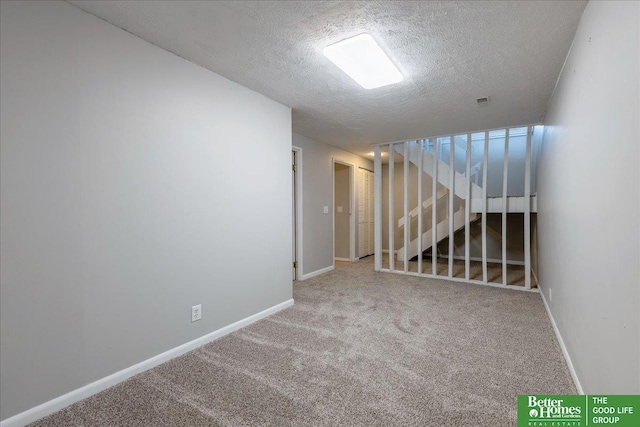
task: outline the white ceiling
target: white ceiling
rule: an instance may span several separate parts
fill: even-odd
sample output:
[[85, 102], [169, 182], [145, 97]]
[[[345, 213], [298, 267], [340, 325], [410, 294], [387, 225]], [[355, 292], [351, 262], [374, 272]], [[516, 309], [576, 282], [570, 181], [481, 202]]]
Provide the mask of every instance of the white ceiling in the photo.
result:
[[[70, 1], [83, 9], [148, 41], [292, 108], [294, 132], [363, 155], [371, 151], [370, 144], [540, 122], [543, 116], [586, 3], [582, 1], [471, 1], [467, 2], [387, 1], [112, 1]], [[377, 39], [406, 77], [402, 83], [373, 90], [362, 89], [322, 55], [324, 46], [366, 31]], [[477, 107], [475, 98], [489, 95], [490, 105]]]

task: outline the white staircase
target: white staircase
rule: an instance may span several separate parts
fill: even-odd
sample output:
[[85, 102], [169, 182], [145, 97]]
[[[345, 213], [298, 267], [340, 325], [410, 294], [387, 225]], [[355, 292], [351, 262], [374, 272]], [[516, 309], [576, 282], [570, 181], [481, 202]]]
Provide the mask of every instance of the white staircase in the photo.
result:
[[[448, 196], [448, 190], [445, 188], [443, 188], [438, 191], [437, 196], [437, 202], [440, 203]], [[431, 207], [433, 201], [433, 197], [429, 197], [428, 199], [423, 202], [423, 212]], [[418, 206], [409, 212], [408, 216], [410, 222], [414, 218], [418, 216]], [[405, 219], [406, 218], [402, 217], [398, 220], [398, 228], [404, 227]]]
[[[379, 144], [374, 147], [375, 192], [375, 250], [374, 267], [376, 271], [415, 275], [423, 277], [446, 277], [450, 280], [505, 287], [515, 284], [514, 289], [533, 291], [532, 249], [534, 251], [531, 214], [537, 212], [537, 197], [535, 193], [535, 165], [543, 129], [535, 124], [415, 140]], [[428, 271], [423, 270], [423, 260], [412, 266], [408, 261], [423, 251], [432, 248], [432, 257], [437, 262], [437, 243], [449, 238], [447, 273], [443, 275], [434, 266]], [[521, 235], [523, 241], [524, 286], [507, 268], [507, 264], [519, 265], [519, 254], [508, 248], [507, 233], [513, 239]], [[387, 248], [390, 252], [387, 269], [383, 267], [383, 188], [388, 188], [387, 193], [389, 223]], [[402, 157], [403, 196], [398, 194], [398, 187], [394, 181], [398, 154]], [[414, 193], [423, 194], [424, 174], [431, 177], [431, 196], [428, 200], [414, 199]], [[507, 223], [508, 214], [522, 214], [522, 226], [515, 222], [508, 230]], [[501, 258], [502, 271], [499, 277], [490, 272], [489, 263], [494, 264]], [[464, 277], [454, 267], [454, 258], [464, 258]], [[464, 231], [464, 244], [455, 249], [454, 235]], [[472, 262], [481, 261], [482, 277], [473, 272]], [[383, 175], [383, 154], [389, 154], [388, 174]], [[404, 218], [397, 219], [393, 215], [398, 209], [401, 202]], [[482, 223], [472, 232], [470, 224], [480, 219]], [[501, 220], [501, 231], [496, 229], [497, 216]], [[494, 242], [501, 239], [499, 247]], [[401, 261], [402, 267], [397, 266], [397, 261]]]
[[[423, 172], [432, 177], [434, 176], [433, 159], [433, 154], [421, 148], [421, 144], [414, 144], [409, 147], [409, 161], [415, 165], [419, 165], [420, 151], [423, 150]], [[482, 213], [482, 187], [471, 181], [471, 213]], [[449, 164], [439, 159], [437, 168], [438, 172], [438, 183], [447, 188], [449, 187], [450, 172], [450, 168]], [[454, 171], [455, 175], [454, 184], [454, 188], [455, 196], [464, 200], [466, 197], [466, 177], [462, 174]], [[510, 196], [507, 199], [507, 213], [523, 213], [525, 204], [524, 197]], [[503, 197], [487, 197], [487, 213], [502, 213]], [[537, 195], [530, 195], [530, 212], [537, 213]], [[394, 147], [396, 153], [403, 154], [403, 148], [400, 144]], [[472, 166], [472, 174], [478, 172], [479, 165]]]
[[[465, 227], [465, 215], [464, 208], [460, 208], [453, 214], [454, 222], [454, 233]], [[437, 233], [436, 235], [438, 243], [439, 242], [448, 237], [448, 232], [449, 220], [446, 219], [439, 222], [436, 227]], [[410, 259], [418, 255], [418, 238], [412, 240], [407, 247], [406, 257]], [[431, 248], [433, 240], [432, 237], [432, 230], [430, 229], [422, 234], [422, 247], [424, 251]], [[401, 261], [405, 261], [405, 252], [403, 247], [398, 250], [397, 260]], [[471, 214], [470, 219], [470, 223], [481, 217], [477, 214]]]
[[[434, 173], [433, 167], [434, 159], [431, 153], [421, 148], [421, 144], [414, 144], [409, 146], [409, 161], [418, 166], [420, 157], [420, 152], [422, 149], [423, 163], [423, 172], [432, 177]], [[438, 172], [438, 183], [448, 188], [450, 176], [450, 168], [449, 164], [439, 159], [437, 168]], [[466, 177], [463, 175], [454, 171], [455, 175], [454, 191], [456, 196], [465, 200]], [[482, 188], [471, 181], [471, 198], [482, 198]], [[403, 154], [403, 146], [394, 146], [396, 153]]]
[[[514, 196], [505, 198], [501, 197], [487, 197], [486, 213], [502, 213], [504, 200], [507, 202], [506, 213], [525, 213], [525, 197]], [[423, 172], [432, 177], [434, 176], [434, 155], [423, 148], [421, 143], [409, 145], [408, 155], [409, 161], [415, 165], [419, 165], [421, 153], [422, 154]], [[449, 193], [451, 166], [438, 158], [437, 169], [437, 182], [443, 186], [436, 195], [436, 203], [442, 203]], [[470, 180], [471, 191], [470, 210], [470, 224], [478, 219], [483, 209], [482, 187]], [[457, 198], [465, 200], [467, 179], [464, 175], [454, 170], [454, 193]], [[418, 237], [410, 241], [406, 251], [404, 247], [397, 250], [397, 261], [404, 261], [406, 256], [409, 260], [418, 254]], [[462, 206], [453, 213], [453, 229], [454, 233], [465, 227], [465, 215], [463, 203], [458, 205]], [[448, 216], [436, 225], [436, 237], [439, 242], [449, 237], [448, 231], [449, 221]], [[422, 236], [422, 249], [426, 250], [432, 247], [432, 229], [427, 229]], [[530, 212], [537, 212], [537, 196], [533, 194], [530, 198]], [[430, 210], [433, 202], [433, 196], [424, 201], [422, 206], [423, 212]], [[418, 206], [409, 212], [407, 226], [410, 226], [412, 219], [418, 216]], [[400, 154], [404, 154], [404, 149], [402, 145], [396, 145], [393, 150]], [[398, 221], [398, 228], [405, 227], [405, 218], [401, 217]], [[479, 165], [475, 165], [471, 168], [473, 176], [479, 172]]]

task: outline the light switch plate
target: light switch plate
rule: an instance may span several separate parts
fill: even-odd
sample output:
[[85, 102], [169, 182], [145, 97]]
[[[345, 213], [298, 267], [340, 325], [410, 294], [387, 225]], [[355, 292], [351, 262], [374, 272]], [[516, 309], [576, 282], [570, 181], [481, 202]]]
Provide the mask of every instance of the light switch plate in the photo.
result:
[[324, 206], [323, 208], [323, 212], [324, 214], [328, 214], [329, 212], [329, 208], [328, 206]]

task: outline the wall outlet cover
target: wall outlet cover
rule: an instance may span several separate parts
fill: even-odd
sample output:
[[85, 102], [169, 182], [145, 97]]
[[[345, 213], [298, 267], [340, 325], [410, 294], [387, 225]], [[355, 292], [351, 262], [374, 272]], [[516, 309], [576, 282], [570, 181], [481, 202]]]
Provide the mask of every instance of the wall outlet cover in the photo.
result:
[[201, 320], [202, 316], [202, 311], [201, 304], [199, 304], [191, 307], [191, 321], [194, 322]]

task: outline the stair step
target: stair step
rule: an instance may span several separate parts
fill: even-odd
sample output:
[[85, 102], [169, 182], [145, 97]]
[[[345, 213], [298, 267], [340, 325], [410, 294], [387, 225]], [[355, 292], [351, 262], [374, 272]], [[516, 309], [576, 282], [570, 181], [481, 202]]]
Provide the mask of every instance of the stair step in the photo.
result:
[[[409, 159], [413, 164], [418, 165], [420, 157], [420, 151], [422, 151], [423, 161], [423, 172], [433, 177], [433, 155], [427, 151], [422, 149], [421, 144], [412, 144], [409, 148]], [[482, 187], [470, 181], [471, 187], [471, 212], [479, 214], [482, 210]], [[467, 181], [465, 175], [454, 170], [455, 175], [454, 188], [454, 192], [457, 197], [466, 200], [466, 185]], [[509, 196], [507, 202], [507, 213], [523, 213], [525, 204], [524, 196]], [[450, 168], [449, 164], [441, 160], [438, 160], [438, 174], [437, 178], [438, 182], [446, 188], [449, 188], [449, 178]], [[502, 197], [487, 197], [487, 213], [502, 213]], [[537, 213], [537, 195], [531, 195], [530, 212]], [[401, 144], [394, 145], [394, 150], [400, 154], [403, 154], [404, 150]], [[399, 227], [404, 223], [404, 217], [399, 220]], [[417, 207], [416, 212], [412, 211], [410, 218], [417, 215]]]
[[[433, 164], [434, 158], [432, 154], [425, 150], [418, 144], [411, 144], [409, 148], [409, 161], [415, 165], [419, 165], [420, 153], [422, 150], [423, 164], [423, 172], [433, 177]], [[438, 159], [438, 170], [437, 179], [440, 184], [449, 189], [449, 178], [450, 168], [448, 163]], [[454, 186], [454, 193], [458, 198], [466, 199], [466, 177], [454, 170], [455, 175]], [[482, 188], [471, 181], [471, 198], [480, 197], [482, 193]], [[396, 144], [393, 149], [400, 154], [404, 154], [404, 149], [402, 144]]]
[[[507, 198], [507, 213], [524, 213], [525, 209], [525, 197], [521, 196], [511, 196]], [[487, 213], [501, 213], [503, 206], [503, 197], [487, 197]], [[482, 198], [473, 198], [471, 202], [471, 212], [476, 213], [481, 213], [483, 200]], [[532, 195], [530, 198], [530, 213], [537, 213], [537, 195]]]
[[[437, 241], [439, 242], [449, 237], [448, 230], [449, 220], [448, 218], [437, 223]], [[465, 214], [464, 209], [458, 209], [454, 214], [454, 234], [465, 226]], [[431, 229], [422, 234], [422, 250], [424, 251], [432, 247], [432, 231]], [[419, 237], [410, 241], [407, 252], [407, 256], [409, 259], [418, 254], [418, 241]], [[404, 246], [398, 250], [398, 261], [404, 261], [405, 257], [404, 250]], [[480, 217], [479, 215], [472, 213], [470, 217], [470, 224]]]

